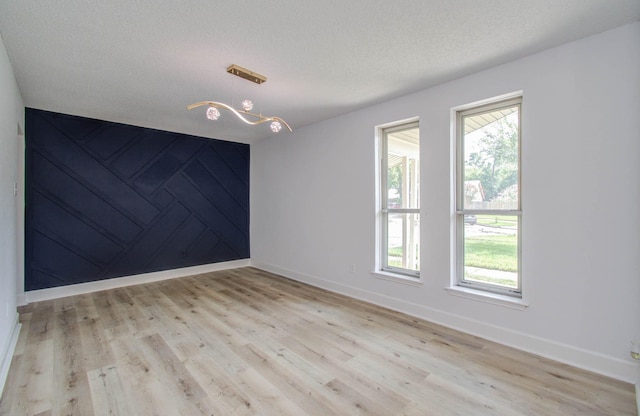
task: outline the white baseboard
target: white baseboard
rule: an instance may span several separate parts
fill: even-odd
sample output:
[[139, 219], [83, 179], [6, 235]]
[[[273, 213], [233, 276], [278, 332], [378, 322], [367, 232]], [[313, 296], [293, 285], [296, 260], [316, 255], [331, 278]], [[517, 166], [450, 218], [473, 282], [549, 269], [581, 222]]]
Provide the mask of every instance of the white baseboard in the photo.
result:
[[297, 272], [269, 264], [253, 261], [251, 266], [301, 282], [381, 306], [492, 341], [583, 369], [634, 384], [636, 383], [636, 366], [630, 362], [539, 337], [525, 333], [501, 327], [464, 316], [439, 310], [359, 288], [323, 279], [319, 277]]
[[242, 259], [233, 261], [217, 263], [161, 271], [137, 275], [114, 278], [72, 285], [31, 291], [25, 292], [25, 295], [18, 295], [18, 305], [22, 306], [29, 303], [60, 298], [70, 296], [135, 285], [159, 281], [181, 277], [224, 270], [250, 266], [250, 259]]
[[16, 313], [15, 324], [10, 337], [7, 344], [4, 349], [3, 354], [1, 358], [0, 373], [0, 398], [1, 398], [7, 378], [18, 339], [21, 327], [22, 326], [19, 322], [19, 317]]

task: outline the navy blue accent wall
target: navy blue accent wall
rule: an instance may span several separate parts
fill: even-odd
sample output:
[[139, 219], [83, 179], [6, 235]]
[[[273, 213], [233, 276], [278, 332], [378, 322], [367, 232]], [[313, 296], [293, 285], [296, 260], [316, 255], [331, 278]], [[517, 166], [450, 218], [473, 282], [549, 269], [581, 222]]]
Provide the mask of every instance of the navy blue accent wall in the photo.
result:
[[25, 124], [26, 151], [25, 290], [33, 290], [197, 265], [249, 258], [249, 164], [250, 150], [248, 145], [202, 138], [27, 108]]

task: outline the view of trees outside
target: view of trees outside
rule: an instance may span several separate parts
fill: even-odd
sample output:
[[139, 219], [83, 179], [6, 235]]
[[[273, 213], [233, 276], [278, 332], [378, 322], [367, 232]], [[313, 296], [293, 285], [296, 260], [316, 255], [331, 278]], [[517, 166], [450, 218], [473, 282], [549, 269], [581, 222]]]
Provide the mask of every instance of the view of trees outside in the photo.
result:
[[[504, 203], [499, 209], [518, 209], [518, 161], [519, 157], [518, 144], [518, 113], [514, 112], [482, 127], [465, 136], [465, 156], [464, 169], [465, 191], [465, 209], [492, 209], [491, 204], [485, 204], [489, 202], [499, 201]], [[474, 204], [468, 198], [476, 195], [466, 193], [474, 191], [465, 185], [473, 181], [479, 181], [483, 194], [483, 204]]]
[[388, 192], [389, 202], [390, 207], [400, 207], [402, 199], [403, 192], [402, 191], [402, 183], [403, 171], [402, 166], [398, 164], [399, 165], [392, 166], [388, 168], [387, 181]]
[[[463, 179], [464, 177], [464, 210], [480, 210], [476, 215], [465, 215], [464, 244], [464, 270], [466, 280], [490, 283], [511, 288], [517, 288], [518, 259], [518, 216], [496, 214], [496, 210], [519, 210], [518, 170], [519, 166], [518, 132], [518, 107], [469, 116], [465, 122]], [[476, 129], [467, 129], [468, 124], [483, 126]], [[494, 211], [483, 215], [483, 210]], [[487, 123], [486, 119], [495, 120]]]

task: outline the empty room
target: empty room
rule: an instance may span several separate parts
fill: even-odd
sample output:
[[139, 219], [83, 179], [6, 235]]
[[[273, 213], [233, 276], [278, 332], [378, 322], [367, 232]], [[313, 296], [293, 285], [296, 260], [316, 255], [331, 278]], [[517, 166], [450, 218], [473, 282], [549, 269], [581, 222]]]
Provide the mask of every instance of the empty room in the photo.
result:
[[38, 2], [0, 0], [0, 415], [637, 415], [640, 408], [640, 6], [639, 0], [338, 1], [92, 1]]

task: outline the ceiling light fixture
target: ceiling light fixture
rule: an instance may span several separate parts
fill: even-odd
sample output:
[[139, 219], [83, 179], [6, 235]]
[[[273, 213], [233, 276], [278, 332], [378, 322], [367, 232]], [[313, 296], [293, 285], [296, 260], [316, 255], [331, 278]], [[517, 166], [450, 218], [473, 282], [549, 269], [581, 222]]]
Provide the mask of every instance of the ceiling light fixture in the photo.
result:
[[[206, 113], [206, 117], [211, 120], [218, 120], [221, 115], [219, 109], [229, 110], [245, 123], [251, 125], [258, 125], [267, 122], [271, 122], [270, 128], [275, 134], [281, 130], [283, 125], [292, 133], [292, 128], [282, 118], [276, 117], [268, 117], [261, 114], [250, 113], [254, 105], [251, 100], [246, 99], [241, 102], [242, 110], [236, 109], [224, 103], [213, 101], [204, 101], [192, 104], [187, 106], [187, 110], [203, 106], [208, 106]], [[264, 76], [234, 64], [227, 68], [227, 72], [260, 85], [268, 79]]]

